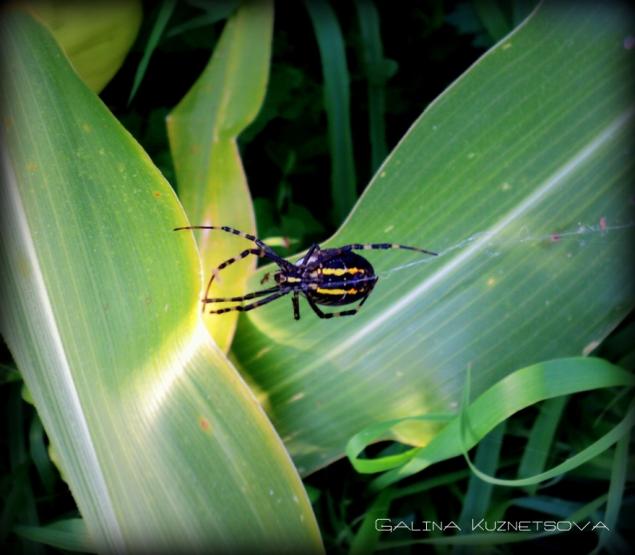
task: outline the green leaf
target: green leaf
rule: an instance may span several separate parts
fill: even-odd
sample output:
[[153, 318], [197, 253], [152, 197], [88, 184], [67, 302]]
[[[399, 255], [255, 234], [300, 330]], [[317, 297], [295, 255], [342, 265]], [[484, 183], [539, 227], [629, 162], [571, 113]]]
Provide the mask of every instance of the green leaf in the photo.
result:
[[26, 3], [50, 30], [71, 61], [74, 68], [87, 85], [95, 92], [100, 92], [118, 71], [134, 42], [142, 22], [142, 8], [140, 0], [133, 0], [113, 2], [104, 0], [89, 2], [80, 2], [69, 0], [39, 0]]
[[[252, 203], [237, 144], [237, 137], [256, 116], [264, 99], [269, 70], [273, 22], [273, 4], [269, 1], [246, 1], [227, 23], [208, 66], [184, 98], [168, 117], [168, 134], [176, 172], [180, 199], [192, 224], [231, 226], [248, 233], [255, 233], [255, 222]], [[251, 246], [244, 239], [230, 236], [222, 232], [205, 230], [195, 232], [201, 254], [206, 284], [213, 269], [222, 262]], [[255, 267], [255, 257], [248, 261], [243, 261], [226, 269], [211, 289], [213, 297], [232, 297], [244, 294], [248, 272]], [[227, 352], [235, 331], [237, 312], [218, 318], [205, 318], [208, 329], [220, 347]]]
[[[541, 404], [540, 408], [540, 412], [532, 428], [518, 468], [518, 477], [521, 478], [541, 473], [544, 468], [553, 442], [557, 427], [559, 423], [565, 406], [568, 400], [567, 395], [550, 399]], [[537, 489], [537, 485], [527, 487], [527, 492], [535, 496]]]
[[[485, 517], [488, 513], [492, 499], [493, 485], [472, 474], [469, 479], [467, 489], [457, 523], [461, 529], [468, 530], [473, 518]], [[479, 442], [474, 459], [475, 466], [489, 474], [495, 473], [500, 463], [499, 458], [506, 427], [505, 420]]]
[[11, 78], [2, 80], [4, 150], [0, 246], [3, 311], [1, 330], [28, 387], [80, 511], [93, 545], [98, 551], [197, 551], [246, 549], [257, 545], [262, 550], [283, 551], [291, 546], [320, 552], [320, 539], [308, 499], [285, 449], [253, 396], [225, 356], [210, 340], [200, 315], [199, 291], [201, 287], [199, 261], [192, 236], [171, 231], [186, 218], [173, 191], [139, 146], [78, 78], [50, 34], [27, 15], [13, 12], [6, 15], [1, 26], [3, 66]]
[[157, 15], [150, 34], [145, 46], [142, 58], [140, 61], [135, 74], [132, 88], [128, 100], [128, 104], [132, 101], [141, 83], [146, 71], [153, 53], [157, 46], [172, 14], [177, 0], [163, 0], [157, 11]]
[[369, 132], [371, 151], [371, 173], [374, 173], [383, 161], [387, 154], [387, 149], [385, 129], [385, 94], [386, 82], [389, 76], [386, 70], [389, 65], [389, 60], [384, 59], [380, 28], [379, 14], [373, 0], [356, 0], [355, 3], [362, 41], [363, 64], [365, 69], [368, 89], [368, 102]]
[[599, 553], [604, 548], [616, 548], [617, 544], [615, 534], [611, 534], [610, 531], [615, 531], [617, 526], [625, 490], [628, 466], [628, 459], [630, 439], [631, 437], [630, 433], [626, 433], [616, 444], [606, 509], [603, 520], [608, 528], [600, 531], [600, 540], [594, 552]]
[[333, 220], [338, 224], [344, 220], [357, 198], [356, 185], [356, 175], [354, 161], [350, 114], [350, 78], [346, 61], [346, 55], [342, 33], [336, 14], [328, 0], [305, 0], [319, 47], [324, 83], [324, 103], [328, 121], [329, 142], [331, 161], [331, 192], [334, 209]]
[[31, 421], [29, 432], [29, 448], [31, 459], [47, 494], [52, 496], [57, 475], [56, 471], [50, 458], [47, 450], [44, 431], [41, 422], [35, 414]]
[[95, 552], [95, 548], [91, 542], [86, 526], [82, 519], [75, 519], [58, 521], [46, 526], [39, 527], [33, 526], [16, 526], [15, 531], [18, 535], [30, 540], [52, 546], [62, 550], [85, 552]]
[[509, 22], [505, 12], [504, 8], [510, 6], [496, 0], [473, 0], [473, 6], [479, 18], [493, 41], [497, 41], [503, 38], [511, 30]]
[[635, 385], [635, 379], [632, 375], [602, 359], [588, 358], [555, 359], [518, 370], [502, 379], [486, 391], [454, 418], [424, 447], [409, 449], [407, 458], [382, 457], [372, 460], [361, 459], [359, 455], [370, 442], [387, 436], [389, 432], [400, 420], [392, 420], [371, 426], [352, 437], [347, 446], [347, 455], [358, 472], [376, 472], [381, 470], [392, 469], [375, 480], [374, 487], [381, 488], [422, 470], [437, 462], [463, 454], [475, 475], [490, 483], [511, 486], [531, 485], [576, 467], [597, 455], [617, 441], [633, 425], [633, 408], [629, 409], [625, 419], [592, 445], [584, 449], [553, 469], [534, 476], [516, 480], [502, 480], [488, 477], [471, 463], [465, 453], [496, 426], [517, 412], [540, 401], [558, 396], [599, 388]]
[[[380, 279], [367, 302], [357, 316], [319, 321], [303, 301], [301, 321], [293, 322], [290, 299], [276, 302], [241, 317], [233, 349], [242, 366], [267, 397], [274, 423], [303, 473], [310, 472], [341, 456], [347, 439], [370, 423], [417, 414], [453, 412], [460, 398], [466, 367], [471, 367], [477, 396], [512, 370], [552, 358], [590, 353], [634, 306], [631, 254], [633, 241], [632, 192], [635, 158], [633, 151], [632, 51], [625, 49], [632, 31], [629, 18], [614, 5], [575, 6], [543, 4], [519, 29], [487, 53], [429, 107], [392, 152], [339, 232], [326, 245], [382, 241], [416, 245], [441, 252], [439, 257], [424, 257], [402, 251], [367, 253]], [[399, 436], [417, 445], [424, 445], [439, 430], [439, 423], [422, 421]], [[251, 280], [251, 289], [259, 288], [260, 271]]]
[[211, 25], [216, 22], [228, 18], [238, 7], [240, 0], [215, 0], [213, 3], [207, 2], [202, 3], [199, 7], [204, 10], [203, 14], [194, 17], [171, 28], [167, 33], [167, 37], [172, 37], [207, 25]]

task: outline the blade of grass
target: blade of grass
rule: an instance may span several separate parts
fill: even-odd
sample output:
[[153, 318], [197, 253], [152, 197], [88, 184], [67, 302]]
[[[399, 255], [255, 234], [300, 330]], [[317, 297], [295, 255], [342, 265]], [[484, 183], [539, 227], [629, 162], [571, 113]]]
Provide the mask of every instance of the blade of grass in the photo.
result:
[[183, 33], [206, 25], [210, 25], [219, 21], [229, 18], [236, 10], [240, 4], [240, 0], [215, 0], [215, 3], [209, 3], [206, 7], [201, 6], [206, 12], [180, 24], [170, 29], [166, 34], [167, 37], [172, 37]]
[[[510, 23], [507, 19], [506, 15], [503, 10], [503, 5], [496, 0], [474, 0], [473, 5], [480, 20], [494, 42], [497, 42], [512, 30]], [[506, 2], [504, 6], [508, 7]]]
[[388, 514], [391, 499], [394, 493], [390, 488], [385, 488], [375, 499], [366, 511], [364, 518], [351, 543], [349, 555], [363, 555], [375, 552], [379, 537], [377, 529], [377, 520], [386, 518]]
[[601, 529], [599, 533], [599, 541], [593, 553], [600, 553], [604, 549], [610, 552], [615, 551], [620, 552], [624, 550], [615, 549], [620, 545], [613, 539], [617, 537], [615, 533], [617, 529], [618, 519], [625, 491], [628, 459], [630, 443], [630, 433], [626, 433], [617, 443], [614, 451], [613, 462], [607, 500], [607, 503], [603, 521], [608, 529]]
[[341, 30], [335, 12], [327, 0], [304, 0], [309, 14], [319, 47], [324, 83], [324, 102], [328, 121], [329, 141], [332, 168], [331, 175], [331, 191], [334, 208], [333, 221], [338, 224], [347, 217], [357, 198], [355, 169], [350, 114], [350, 79], [346, 61], [346, 54]]
[[[486, 518], [492, 497], [493, 485], [472, 474], [469, 479], [466, 493], [463, 499], [463, 503], [458, 520], [458, 526], [463, 530], [469, 530], [472, 519]], [[473, 463], [484, 472], [494, 475], [499, 465], [499, 458], [506, 427], [504, 421], [486, 435], [479, 443]], [[464, 549], [458, 548], [453, 552], [457, 555], [466, 553]]]
[[45, 434], [40, 420], [36, 413], [32, 418], [29, 430], [29, 450], [31, 459], [33, 462], [39, 477], [47, 493], [52, 494], [57, 477], [57, 473], [49, 457], [45, 442]]
[[153, 53], [157, 46], [163, 34], [176, 5], [176, 0], [163, 0], [157, 11], [157, 15], [150, 34], [145, 46], [142, 58], [136, 70], [131, 91], [128, 100], [129, 105], [135, 96], [142, 81]]
[[388, 62], [383, 55], [383, 48], [380, 29], [379, 15], [373, 0], [357, 0], [355, 2], [362, 41], [363, 64], [365, 69], [367, 83], [369, 127], [369, 131], [371, 150], [371, 174], [375, 173], [388, 154], [385, 131], [385, 89], [388, 76]]
[[418, 494], [435, 488], [449, 485], [468, 478], [470, 474], [468, 470], [460, 470], [460, 471], [444, 474], [433, 478], [429, 478], [410, 485], [399, 488], [385, 488], [379, 493], [366, 512], [360, 526], [351, 543], [351, 553], [373, 553], [379, 542], [379, 533], [375, 520], [379, 518], [387, 518], [393, 501], [402, 497]]
[[[568, 400], [568, 396], [559, 396], [545, 401], [540, 407], [540, 412], [534, 423], [518, 468], [518, 477], [522, 478], [538, 474], [544, 469], [561, 416]], [[527, 487], [527, 492], [533, 496], [537, 492], [538, 483]]]
[[24, 538], [38, 543], [48, 545], [64, 551], [91, 553], [96, 552], [93, 544], [90, 539], [88, 531], [82, 519], [74, 518], [55, 522], [46, 526], [41, 527], [20, 525], [15, 527], [14, 532]]
[[[380, 489], [426, 468], [432, 464], [465, 453], [498, 424], [516, 412], [544, 399], [597, 388], [635, 385], [635, 379], [632, 375], [602, 359], [571, 358], [554, 360], [524, 368], [509, 375], [487, 390], [451, 421], [424, 447], [411, 450], [410, 456], [402, 466], [390, 470], [374, 480], [372, 487]], [[474, 473], [483, 479], [495, 484], [520, 486], [534, 483], [578, 466], [612, 445], [630, 426], [631, 411], [626, 418], [608, 433], [593, 444], [554, 469], [530, 479], [516, 480], [503, 480], [493, 479], [479, 471], [467, 460]], [[353, 466], [360, 472], [367, 472], [371, 461], [359, 459], [364, 445], [385, 435], [387, 429], [372, 434], [361, 432], [349, 440], [346, 452]], [[469, 423], [469, 429], [464, 430], [465, 436], [461, 437], [460, 430], [464, 421]], [[373, 460], [374, 465], [379, 465], [382, 460]]]

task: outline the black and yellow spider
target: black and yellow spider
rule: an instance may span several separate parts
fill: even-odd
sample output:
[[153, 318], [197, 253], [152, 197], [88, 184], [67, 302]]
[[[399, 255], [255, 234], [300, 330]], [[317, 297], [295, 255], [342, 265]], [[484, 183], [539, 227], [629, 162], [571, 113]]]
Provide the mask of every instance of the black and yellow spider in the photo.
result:
[[[243, 237], [255, 243], [258, 247], [243, 250], [240, 254], [221, 263], [212, 273], [202, 303], [242, 302], [261, 297], [265, 297], [250, 304], [233, 306], [209, 311], [213, 314], [221, 314], [233, 311], [246, 312], [271, 302], [287, 294], [292, 293], [293, 314], [296, 320], [300, 320], [299, 295], [304, 295], [313, 311], [321, 318], [329, 318], [356, 314], [371, 293], [378, 279], [371, 265], [365, 258], [351, 251], [378, 249], [405, 249], [436, 256], [438, 254], [421, 248], [388, 243], [368, 244], [351, 244], [336, 248], [322, 249], [316, 244], [311, 246], [304, 257], [294, 264], [277, 255], [270, 247], [254, 236], [226, 226], [189, 226], [175, 228], [175, 230], [199, 229], [220, 230]], [[208, 294], [216, 273], [251, 254], [272, 260], [278, 265], [279, 269], [273, 276], [276, 286], [237, 297], [221, 298], [209, 298]], [[337, 312], [324, 313], [317, 305], [332, 306], [341, 306], [356, 302], [360, 302], [355, 308]], [[266, 274], [261, 283], [266, 281], [270, 275]]]

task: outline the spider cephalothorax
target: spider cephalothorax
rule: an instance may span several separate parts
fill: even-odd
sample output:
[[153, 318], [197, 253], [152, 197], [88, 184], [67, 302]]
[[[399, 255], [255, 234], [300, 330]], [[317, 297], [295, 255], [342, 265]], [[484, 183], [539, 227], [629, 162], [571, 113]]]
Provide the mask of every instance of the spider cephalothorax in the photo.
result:
[[[436, 253], [421, 248], [389, 243], [351, 244], [336, 248], [322, 249], [316, 244], [311, 246], [304, 257], [294, 264], [277, 255], [270, 247], [254, 236], [226, 226], [190, 226], [177, 228], [174, 230], [195, 229], [222, 230], [245, 238], [255, 243], [258, 248], [247, 249], [220, 264], [212, 273], [202, 303], [206, 304], [225, 302], [242, 302], [261, 297], [259, 301], [209, 311], [214, 314], [220, 314], [232, 311], [249, 311], [291, 293], [295, 320], [300, 319], [299, 296], [303, 295], [315, 313], [321, 318], [328, 318], [353, 315], [360, 309], [372, 291], [378, 279], [371, 264], [364, 258], [352, 251], [358, 250], [399, 249], [410, 250], [436, 256]], [[280, 269], [272, 275], [275, 286], [238, 297], [220, 298], [209, 298], [208, 293], [216, 274], [228, 266], [250, 255], [271, 259]], [[336, 312], [323, 312], [318, 305], [329, 306], [340, 306], [350, 304], [359, 301], [355, 308]], [[268, 281], [270, 274], [266, 274], [261, 283]]]

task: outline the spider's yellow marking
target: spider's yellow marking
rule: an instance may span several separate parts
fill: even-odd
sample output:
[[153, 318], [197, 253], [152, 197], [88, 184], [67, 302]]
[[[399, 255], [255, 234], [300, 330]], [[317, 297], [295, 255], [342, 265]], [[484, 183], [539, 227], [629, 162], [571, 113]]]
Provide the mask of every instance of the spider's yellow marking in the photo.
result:
[[317, 293], [329, 295], [336, 295], [355, 294], [359, 292], [359, 290], [355, 288], [347, 289], [322, 288], [321, 288], [316, 288]]
[[353, 275], [359, 273], [365, 273], [365, 269], [358, 268], [352, 267], [354, 268], [323, 268], [321, 272], [324, 275], [328, 275], [341, 276], [347, 274], [351, 274]]
[[301, 279], [297, 277], [287, 277], [286, 281], [289, 283], [297, 283], [301, 281]]

